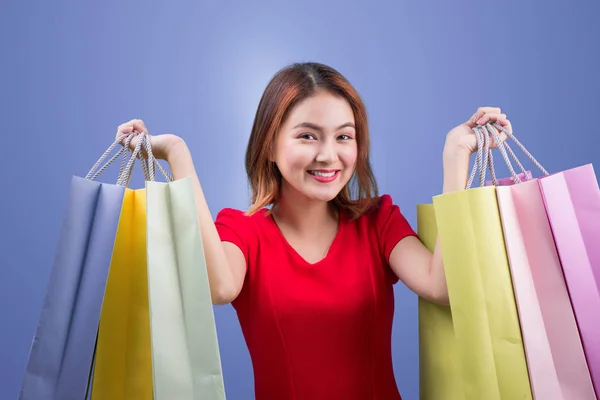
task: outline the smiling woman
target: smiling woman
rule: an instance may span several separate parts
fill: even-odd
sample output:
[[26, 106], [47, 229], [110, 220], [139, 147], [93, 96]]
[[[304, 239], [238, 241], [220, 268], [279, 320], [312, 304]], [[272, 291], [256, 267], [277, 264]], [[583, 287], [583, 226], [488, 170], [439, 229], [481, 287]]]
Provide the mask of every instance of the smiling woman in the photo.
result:
[[[214, 224], [185, 141], [173, 134], [150, 137], [155, 154], [167, 160], [175, 179], [192, 176], [212, 298], [215, 304], [233, 303], [254, 365], [256, 400], [286, 399], [335, 400], [400, 399], [391, 358], [391, 339], [394, 304], [393, 284], [401, 280], [418, 295], [433, 302], [447, 304], [448, 296], [439, 244], [431, 253], [421, 242], [389, 195], [379, 195], [369, 160], [369, 133], [365, 107], [357, 92], [341, 74], [332, 68], [319, 63], [299, 63], [280, 70], [267, 86], [258, 106], [246, 154], [246, 170], [252, 189], [252, 206], [246, 212], [229, 208], [220, 211]], [[444, 192], [465, 189], [470, 155], [475, 149], [476, 141], [472, 128], [491, 119], [510, 129], [510, 123], [498, 108], [485, 107], [478, 110], [471, 118], [448, 133], [444, 153]], [[147, 131], [142, 121], [134, 120], [119, 127], [117, 134]]]
[[[355, 138], [354, 118], [353, 113], [346, 100], [323, 91], [296, 105], [282, 126], [276, 140], [274, 154], [271, 158], [282, 176], [280, 194], [288, 199], [295, 192], [309, 199], [320, 201], [329, 201], [344, 195], [342, 190], [353, 176], [356, 163], [358, 150]], [[298, 122], [308, 120], [312, 122]], [[341, 124], [342, 121], [350, 121]]]
[[[363, 103], [358, 93], [342, 75], [324, 66], [307, 63], [282, 69], [272, 80], [265, 91], [259, 104], [246, 153], [246, 168], [253, 191], [251, 214], [265, 206], [277, 203], [284, 190], [293, 189], [302, 193], [304, 189], [318, 192], [304, 193], [310, 198], [315, 195], [324, 200], [331, 200], [355, 217], [363, 213], [376, 202], [377, 186], [369, 160], [369, 136], [367, 114]], [[305, 187], [306, 179], [304, 175], [312, 169], [333, 169], [335, 179], [321, 181], [334, 183], [320, 188]]]

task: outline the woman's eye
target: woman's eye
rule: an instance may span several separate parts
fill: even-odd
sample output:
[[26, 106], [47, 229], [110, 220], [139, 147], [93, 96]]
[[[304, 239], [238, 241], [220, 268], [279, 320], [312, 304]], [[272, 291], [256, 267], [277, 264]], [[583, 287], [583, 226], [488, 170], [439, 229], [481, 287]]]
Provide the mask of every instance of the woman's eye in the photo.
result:
[[300, 138], [308, 140], [314, 140], [315, 138], [314, 134], [306, 133], [301, 135], [300, 134]]
[[352, 139], [352, 137], [348, 135], [344, 134], [345, 135], [341, 135], [340, 134], [339, 139], [346, 141], [344, 140], [348, 140]]

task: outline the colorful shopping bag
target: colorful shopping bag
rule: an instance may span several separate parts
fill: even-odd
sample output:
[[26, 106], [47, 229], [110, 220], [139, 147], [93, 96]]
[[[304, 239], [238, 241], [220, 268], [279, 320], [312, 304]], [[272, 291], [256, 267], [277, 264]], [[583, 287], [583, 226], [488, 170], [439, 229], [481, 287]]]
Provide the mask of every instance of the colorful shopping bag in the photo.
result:
[[[482, 187], [471, 189], [469, 184], [466, 190], [435, 196], [433, 202], [450, 300], [458, 357], [466, 399], [531, 399], [532, 395], [520, 328], [498, 207], [495, 187]], [[480, 150], [476, 164], [484, 174], [479, 178], [482, 186], [488, 158], [481, 155], [481, 139], [478, 140]]]
[[[112, 257], [100, 320], [92, 386], [92, 400], [104, 400], [153, 399], [152, 370], [148, 289], [146, 257], [146, 190], [126, 188]], [[128, 185], [133, 163], [129, 163], [119, 178], [124, 185]], [[136, 160], [143, 142], [140, 138], [130, 160]]]
[[119, 141], [115, 141], [108, 149], [85, 178], [72, 177], [67, 210], [64, 220], [41, 314], [31, 348], [19, 397], [23, 400], [81, 399], [85, 397], [89, 379], [101, 309], [125, 188], [119, 185], [101, 183], [94, 181], [102, 171], [93, 175], [99, 165], [112, 151]]
[[154, 387], [155, 398], [159, 400], [180, 399], [199, 399], [224, 400], [225, 396], [220, 357], [207, 272], [191, 177], [167, 183], [150, 181], [146, 183], [147, 209], [147, 249]]
[[92, 400], [152, 399], [152, 373], [146, 263], [146, 208], [145, 189], [132, 190], [128, 188], [125, 193], [121, 219], [118, 227], [114, 251], [111, 264], [100, 322], [92, 387]]
[[[453, 325], [451, 309], [449, 307], [436, 304], [419, 297], [418, 300], [420, 391], [420, 400], [435, 400], [439, 399], [452, 400], [464, 400], [465, 398]], [[430, 251], [434, 251], [437, 235], [437, 229], [434, 209], [432, 204], [419, 204], [417, 208], [417, 226], [418, 234], [424, 244]]]
[[[524, 172], [516, 174], [509, 159], [505, 158], [511, 177], [496, 180], [493, 172], [490, 184], [495, 185], [505, 242], [526, 355], [532, 390], [535, 398], [549, 400], [596, 400], [579, 333], [550, 226], [537, 180], [532, 178], [531, 172], [525, 170], [508, 145], [500, 142], [500, 146], [505, 148], [502, 156], [510, 154]], [[507, 132], [512, 139], [547, 176], [546, 171], [511, 133]], [[487, 132], [494, 128], [488, 125]], [[493, 162], [489, 169], [493, 171]]]
[[532, 389], [536, 398], [564, 400], [577, 399], [596, 399], [564, 277], [543, 203], [537, 180], [531, 180], [512, 186], [496, 187], [506, 245], [527, 357]]
[[588, 164], [539, 179], [539, 186], [543, 195], [547, 215], [549, 219], [578, 326], [592, 380], [598, 397], [600, 396], [600, 196], [598, 182], [592, 165]]

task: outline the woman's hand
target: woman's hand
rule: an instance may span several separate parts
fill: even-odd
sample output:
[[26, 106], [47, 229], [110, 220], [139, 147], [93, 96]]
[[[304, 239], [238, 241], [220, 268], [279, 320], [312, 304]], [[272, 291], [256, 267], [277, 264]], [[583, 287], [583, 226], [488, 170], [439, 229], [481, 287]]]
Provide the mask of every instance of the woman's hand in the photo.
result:
[[[117, 138], [124, 134], [135, 133], [133, 134], [143, 133], [147, 133], [150, 138], [150, 143], [154, 157], [158, 159], [166, 159], [170, 151], [179, 144], [183, 142], [183, 140], [177, 136], [172, 134], [164, 134], [153, 136], [148, 134], [148, 131], [143, 121], [139, 119], [133, 119], [120, 125], [117, 130], [116, 137]], [[132, 151], [135, 147], [138, 139], [134, 137], [130, 143], [130, 148]]]
[[[473, 130], [474, 127], [484, 125], [489, 122], [496, 122], [503, 127], [509, 132], [512, 132], [512, 126], [506, 115], [502, 113], [500, 108], [492, 107], [480, 107], [474, 115], [467, 121], [453, 129], [448, 133], [444, 150], [445, 155], [465, 154], [470, 155], [477, 150], [477, 143], [475, 134]], [[491, 148], [496, 148], [497, 144], [492, 136], [490, 136]], [[504, 132], [499, 132], [499, 136], [502, 141], [506, 140], [507, 136]]]
[[[465, 189], [468, 177], [469, 169], [469, 159], [472, 153], [477, 151], [477, 140], [473, 128], [477, 126], [482, 126], [489, 122], [496, 122], [512, 134], [512, 126], [506, 115], [502, 113], [500, 108], [492, 107], [481, 107], [477, 111], [469, 120], [451, 130], [447, 136], [443, 154], [444, 182], [443, 192], [446, 193]], [[507, 136], [504, 132], [499, 132], [499, 137], [501, 141], [506, 140]], [[490, 137], [491, 148], [497, 147], [497, 144], [493, 137]]]

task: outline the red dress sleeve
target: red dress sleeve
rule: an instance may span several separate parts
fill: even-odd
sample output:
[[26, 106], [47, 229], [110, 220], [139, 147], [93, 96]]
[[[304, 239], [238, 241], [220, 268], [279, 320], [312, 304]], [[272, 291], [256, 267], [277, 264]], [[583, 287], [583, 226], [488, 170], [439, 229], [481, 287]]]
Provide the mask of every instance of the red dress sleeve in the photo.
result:
[[380, 197], [379, 204], [375, 213], [375, 218], [381, 254], [385, 261], [389, 264], [389, 257], [396, 244], [405, 237], [410, 236], [418, 236], [401, 212], [398, 206], [394, 204], [390, 195], [386, 194]]
[[218, 233], [222, 241], [230, 242], [237, 246], [243, 252], [247, 265], [248, 263], [251, 243], [253, 236], [251, 233], [251, 218], [245, 215], [243, 211], [227, 208], [223, 208], [218, 214], [215, 223]]

